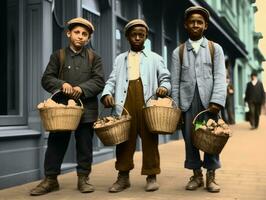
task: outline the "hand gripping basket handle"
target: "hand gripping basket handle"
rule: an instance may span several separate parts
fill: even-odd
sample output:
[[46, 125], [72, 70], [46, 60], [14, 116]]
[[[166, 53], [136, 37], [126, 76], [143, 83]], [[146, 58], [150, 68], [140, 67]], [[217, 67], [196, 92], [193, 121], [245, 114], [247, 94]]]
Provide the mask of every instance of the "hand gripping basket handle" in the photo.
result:
[[[204, 113], [209, 111], [209, 109], [205, 109], [207, 110], [204, 110], [198, 113], [194, 118], [192, 123], [195, 125], [195, 122], [199, 115], [203, 114]], [[218, 114], [218, 117], [221, 118], [220, 114]]]
[[[172, 103], [173, 101], [175, 106], [177, 109], [177, 105], [175, 101], [169, 96], [166, 96], [162, 98], [167, 98], [171, 100], [172, 100]], [[148, 98], [145, 104], [145, 107], [149, 101], [150, 101], [152, 97], [156, 96], [158, 95], [154, 94]]]
[[[119, 107], [124, 108], [122, 109], [126, 111], [126, 115], [129, 115], [129, 113], [127, 109], [123, 106], [120, 104], [114, 104], [114, 107], [113, 105], [111, 112], [113, 110], [115, 106], [121, 106]], [[102, 114], [104, 110], [103, 108], [99, 114], [98, 119], [100, 119]]]
[[[50, 98], [51, 100], [53, 97], [53, 96], [59, 93], [61, 93], [65, 94], [61, 91], [63, 90], [58, 90], [52, 94]], [[83, 108], [83, 104], [81, 100], [79, 99], [81, 98], [77, 99], [80, 103], [81, 107], [82, 108]], [[70, 99], [72, 99], [71, 97]], [[75, 100], [75, 99], [74, 98], [74, 100]]]

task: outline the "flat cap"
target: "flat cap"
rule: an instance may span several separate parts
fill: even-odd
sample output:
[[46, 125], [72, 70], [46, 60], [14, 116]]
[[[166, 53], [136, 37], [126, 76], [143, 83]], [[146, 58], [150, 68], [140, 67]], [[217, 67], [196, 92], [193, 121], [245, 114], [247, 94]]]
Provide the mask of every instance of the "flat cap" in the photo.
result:
[[145, 21], [141, 19], [136, 19], [129, 21], [126, 25], [124, 29], [126, 35], [127, 33], [127, 32], [131, 27], [136, 26], [142, 26], [146, 28], [148, 32], [149, 30], [149, 28]]
[[205, 19], [207, 21], [209, 21], [209, 17], [210, 15], [208, 10], [203, 7], [199, 6], [193, 6], [189, 7], [189, 8], [185, 10], [185, 12], [184, 16], [185, 20], [192, 14], [194, 13], [198, 13], [202, 15]]
[[83, 18], [79, 17], [75, 18], [74, 18], [67, 22], [68, 29], [72, 29], [70, 28], [74, 26], [73, 25], [79, 24], [83, 25], [88, 28], [91, 33], [93, 33], [95, 29], [94, 28], [93, 24], [89, 21]]

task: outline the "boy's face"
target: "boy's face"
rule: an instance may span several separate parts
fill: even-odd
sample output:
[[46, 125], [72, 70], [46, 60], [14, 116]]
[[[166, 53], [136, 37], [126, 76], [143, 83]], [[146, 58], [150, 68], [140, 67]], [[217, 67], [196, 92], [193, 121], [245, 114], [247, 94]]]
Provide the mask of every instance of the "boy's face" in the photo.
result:
[[208, 26], [208, 23], [207, 23], [202, 15], [197, 13], [192, 13], [186, 20], [184, 25], [186, 30], [187, 30], [189, 37], [192, 40], [198, 40], [202, 37], [205, 30], [207, 30]]
[[132, 50], [137, 51], [141, 51], [143, 49], [144, 43], [147, 37], [147, 31], [145, 27], [139, 26], [134, 26], [129, 31], [127, 35], [127, 38], [130, 44]]
[[72, 30], [68, 30], [67, 33], [67, 37], [69, 38], [70, 44], [71, 47], [78, 51], [79, 50], [85, 45], [86, 45], [90, 38], [90, 34], [88, 30], [84, 27], [82, 26], [78, 26], [77, 24]]
[[251, 80], [256, 80], [257, 78], [257, 76], [255, 75], [251, 75]]

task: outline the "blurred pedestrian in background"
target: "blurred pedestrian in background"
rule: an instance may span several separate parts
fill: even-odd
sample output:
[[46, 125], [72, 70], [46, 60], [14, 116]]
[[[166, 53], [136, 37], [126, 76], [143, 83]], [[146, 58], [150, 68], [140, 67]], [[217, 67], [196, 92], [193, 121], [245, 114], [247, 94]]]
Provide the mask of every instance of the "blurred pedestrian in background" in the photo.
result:
[[245, 99], [243, 100], [248, 103], [249, 111], [248, 119], [251, 125], [251, 129], [255, 129], [258, 128], [259, 124], [259, 117], [261, 113], [261, 106], [264, 105], [265, 101], [265, 97], [264, 88], [262, 83], [257, 77], [257, 72], [255, 71], [254, 70], [251, 74], [251, 81], [247, 83], [245, 94]]

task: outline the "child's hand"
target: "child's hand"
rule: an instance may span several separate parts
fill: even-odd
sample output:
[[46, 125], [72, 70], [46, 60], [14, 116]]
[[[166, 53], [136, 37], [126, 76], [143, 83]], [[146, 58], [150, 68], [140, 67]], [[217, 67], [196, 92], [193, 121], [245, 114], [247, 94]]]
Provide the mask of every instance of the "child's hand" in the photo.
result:
[[157, 96], [161, 97], [165, 97], [167, 95], [168, 91], [165, 87], [159, 87], [158, 89], [157, 87], [156, 94]]
[[62, 85], [62, 89], [63, 93], [70, 95], [73, 93], [73, 88], [69, 83], [65, 83]]

